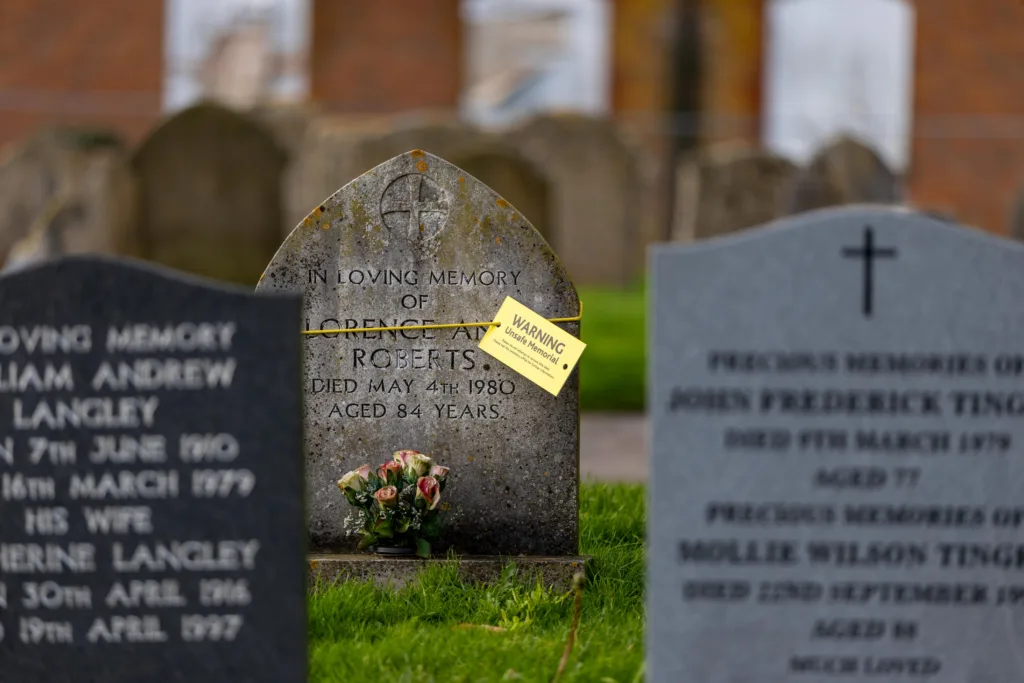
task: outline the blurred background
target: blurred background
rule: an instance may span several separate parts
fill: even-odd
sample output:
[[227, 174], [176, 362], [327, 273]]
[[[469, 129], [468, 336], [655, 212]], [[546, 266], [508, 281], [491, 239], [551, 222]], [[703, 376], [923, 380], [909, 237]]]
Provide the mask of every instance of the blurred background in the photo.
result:
[[3, 0], [0, 6], [0, 260], [9, 267], [65, 253], [127, 254], [215, 278], [253, 286], [287, 232], [328, 195], [381, 161], [417, 147], [447, 158], [495, 188], [529, 218], [559, 254], [588, 306], [583, 335], [589, 346], [581, 371], [584, 409], [612, 411], [643, 410], [644, 248], [653, 241], [693, 241], [740, 230], [799, 211], [854, 202], [906, 204], [995, 233], [1024, 237], [1024, 72], [1016, 58], [1024, 56], [1024, 3], [1016, 0], [278, 0]]

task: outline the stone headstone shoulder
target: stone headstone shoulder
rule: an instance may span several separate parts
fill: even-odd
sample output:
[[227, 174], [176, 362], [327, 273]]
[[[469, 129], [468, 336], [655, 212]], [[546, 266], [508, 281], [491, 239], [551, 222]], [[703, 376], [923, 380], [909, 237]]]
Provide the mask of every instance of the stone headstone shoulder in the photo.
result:
[[[578, 370], [555, 398], [477, 349], [486, 327], [392, 331], [304, 336], [308, 513], [312, 548], [320, 553], [353, 549], [358, 539], [346, 519], [354, 514], [335, 486], [340, 475], [363, 464], [376, 465], [401, 448], [419, 450], [451, 470], [446, 497], [450, 504], [443, 541], [464, 554], [573, 555], [578, 552]], [[287, 238], [261, 277], [257, 292], [287, 291], [304, 293], [303, 330], [489, 322], [509, 295], [547, 318], [578, 316], [579, 299], [556, 256], [520, 211], [469, 174], [436, 156], [416, 150], [399, 155], [360, 176], [320, 204]], [[561, 324], [578, 337], [579, 323]]]
[[869, 145], [855, 137], [844, 135], [825, 145], [797, 175], [792, 184], [787, 204], [787, 213], [795, 213], [836, 206], [862, 203], [877, 204], [898, 204], [904, 199], [904, 192], [900, 176], [888, 167], [880, 155]]
[[[938, 682], [1012, 679], [1020, 670], [1016, 633], [1024, 626], [1019, 578], [1024, 553], [1018, 453], [1024, 440], [1024, 412], [1021, 296], [1024, 291], [1024, 245], [911, 211], [884, 207], [854, 207], [801, 214], [758, 229], [693, 245], [658, 246], [653, 250], [652, 338], [649, 401], [653, 422], [648, 578], [648, 674], [652, 682], [821, 679], [839, 676], [848, 681], [889, 680], [911, 676]], [[736, 642], [743, 642], [743, 656], [733, 655]]]
[[786, 195], [798, 171], [796, 165], [780, 156], [765, 150], [737, 146], [729, 144], [710, 149], [694, 158], [683, 160], [678, 169], [673, 241], [687, 241], [718, 236], [757, 226], [784, 215]]
[[[61, 251], [70, 254], [88, 253], [109, 255], [131, 253], [135, 246], [133, 241], [135, 186], [127, 150], [120, 141], [107, 132], [73, 128], [45, 129], [10, 146], [0, 163], [0, 262], [4, 262], [19, 242], [32, 241], [31, 226], [45, 216], [53, 200], [64, 197], [75, 208], [74, 215], [62, 214], [60, 234]], [[32, 244], [24, 243], [17, 249], [23, 252]]]
[[189, 680], [306, 681], [307, 667], [301, 443], [301, 400], [298, 388], [300, 303], [296, 296], [261, 297], [135, 263], [88, 257], [68, 257], [0, 277], [0, 668], [4, 681], [83, 680], [102, 682]]

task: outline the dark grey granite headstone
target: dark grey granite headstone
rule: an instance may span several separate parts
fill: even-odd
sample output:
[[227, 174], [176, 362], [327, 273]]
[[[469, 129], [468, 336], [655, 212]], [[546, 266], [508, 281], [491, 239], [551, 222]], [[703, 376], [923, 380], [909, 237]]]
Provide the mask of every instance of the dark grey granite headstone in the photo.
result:
[[[355, 512], [338, 490], [335, 482], [348, 470], [389, 460], [396, 449], [415, 449], [452, 469], [444, 499], [451, 505], [439, 551], [449, 544], [465, 554], [573, 555], [578, 552], [578, 371], [574, 371], [556, 398], [478, 349], [485, 327], [305, 336], [306, 449], [310, 536], [314, 551], [340, 551], [355, 547]], [[305, 293], [304, 330], [462, 323], [492, 320], [507, 295], [549, 318], [573, 317], [579, 313], [579, 299], [559, 260], [524, 215], [475, 178], [439, 158], [416, 149], [377, 166], [333, 194], [290, 234], [263, 275], [256, 291], [296, 291]], [[579, 323], [560, 324], [578, 337]]]
[[304, 520], [302, 494], [299, 298], [256, 296], [129, 262], [75, 256], [0, 277], [0, 679], [6, 682], [177, 683], [305, 683], [307, 670]]
[[649, 405], [653, 415], [647, 638], [649, 682], [658, 683], [927, 680], [942, 683], [1017, 680], [1021, 674], [1021, 637], [1024, 627], [1024, 461], [1019, 459], [1024, 445], [1024, 246], [990, 235], [900, 209], [858, 207], [810, 213], [743, 234], [691, 246], [663, 246], [653, 250], [653, 340]]

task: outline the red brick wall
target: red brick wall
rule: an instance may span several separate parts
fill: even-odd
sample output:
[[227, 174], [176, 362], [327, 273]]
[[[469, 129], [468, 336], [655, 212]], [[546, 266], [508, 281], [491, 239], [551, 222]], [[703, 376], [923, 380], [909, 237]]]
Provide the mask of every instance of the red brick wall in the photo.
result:
[[1019, 0], [919, 0], [916, 5], [916, 56], [915, 61], [913, 142], [909, 183], [911, 199], [920, 206], [952, 211], [958, 220], [992, 232], [1005, 234], [1013, 198], [1024, 185], [1024, 3]]
[[618, 115], [634, 116], [652, 113], [661, 115], [668, 102], [669, 72], [672, 0], [612, 0], [610, 7], [612, 13], [611, 60], [610, 70], [612, 110]]
[[463, 39], [458, 0], [313, 0], [310, 67], [312, 99], [328, 111], [350, 113], [392, 113], [412, 109], [454, 109], [458, 105], [463, 73]]
[[42, 124], [85, 124], [115, 129], [132, 142], [140, 138], [159, 114], [163, 77], [164, 11], [163, 0], [0, 0], [0, 145], [31, 134]]
[[703, 78], [703, 100], [704, 114], [702, 139], [706, 142], [740, 141], [750, 144], [758, 144], [760, 137], [760, 124], [764, 19], [763, 12], [765, 0], [702, 0]]

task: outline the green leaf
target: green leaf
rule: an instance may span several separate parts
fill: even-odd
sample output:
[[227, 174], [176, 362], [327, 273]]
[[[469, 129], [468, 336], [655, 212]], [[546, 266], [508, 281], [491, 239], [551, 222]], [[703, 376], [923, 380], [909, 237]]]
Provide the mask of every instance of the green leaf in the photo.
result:
[[393, 531], [389, 520], [381, 520], [374, 527], [373, 531], [379, 538], [393, 538]]
[[416, 542], [416, 555], [422, 558], [429, 558], [431, 553], [431, 545], [425, 538], [418, 538]]
[[441, 529], [441, 521], [439, 517], [432, 514], [426, 518], [422, 526], [423, 535], [428, 538], [435, 539], [440, 535]]
[[376, 535], [370, 533], [363, 536], [358, 545], [357, 548], [359, 551], [365, 550], [376, 543], [378, 539]]
[[408, 529], [410, 525], [411, 519], [402, 517], [404, 518], [396, 518], [394, 521], [394, 528], [395, 532], [400, 533], [405, 533]]

